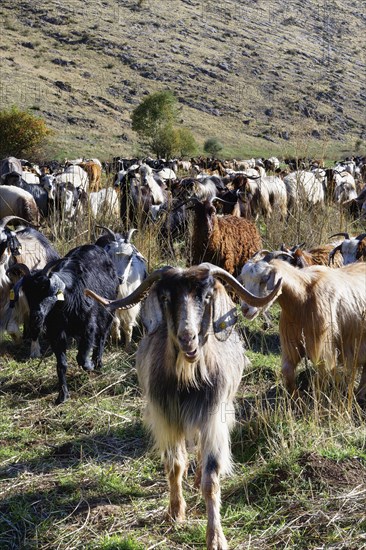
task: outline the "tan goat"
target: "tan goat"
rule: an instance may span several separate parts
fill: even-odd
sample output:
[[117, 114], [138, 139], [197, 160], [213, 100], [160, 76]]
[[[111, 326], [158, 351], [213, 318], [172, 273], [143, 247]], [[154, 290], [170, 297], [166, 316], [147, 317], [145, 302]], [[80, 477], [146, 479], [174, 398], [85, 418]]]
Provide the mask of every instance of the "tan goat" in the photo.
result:
[[[335, 269], [323, 266], [312, 266], [299, 269], [279, 259], [269, 261], [250, 261], [245, 264], [239, 277], [240, 281], [251, 293], [262, 296], [272, 289], [281, 278], [282, 282], [277, 297], [281, 310], [280, 323], [279, 327], [282, 359], [282, 372], [287, 389], [291, 394], [296, 390], [295, 369], [302, 358], [307, 357], [316, 365], [335, 369], [337, 362], [343, 363], [349, 373], [354, 368], [363, 367], [360, 383], [356, 393], [359, 400], [365, 399], [366, 386], [366, 264], [363, 262], [352, 264]], [[263, 310], [243, 303], [242, 308], [243, 314], [249, 319], [253, 319]]]

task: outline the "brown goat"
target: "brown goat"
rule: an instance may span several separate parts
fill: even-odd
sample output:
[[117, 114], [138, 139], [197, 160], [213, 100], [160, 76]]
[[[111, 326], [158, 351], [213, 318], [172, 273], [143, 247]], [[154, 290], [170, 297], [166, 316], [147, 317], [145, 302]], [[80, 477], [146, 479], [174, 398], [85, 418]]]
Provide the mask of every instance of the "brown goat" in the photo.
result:
[[244, 264], [256, 252], [262, 248], [262, 241], [258, 230], [254, 223], [248, 220], [231, 215], [221, 217], [216, 215], [216, 210], [210, 201], [201, 202], [196, 200], [193, 207], [195, 212], [194, 227], [192, 241], [192, 263], [195, 265], [207, 261], [219, 266], [233, 275], [237, 275]]
[[[297, 267], [302, 268], [313, 265], [328, 265], [329, 261], [329, 255], [334, 248], [334, 244], [325, 244], [325, 245], [312, 248], [308, 250], [303, 250], [301, 245], [296, 245], [290, 249], [288, 249], [283, 245], [281, 246], [281, 250], [289, 254], [294, 260], [288, 262]], [[339, 267], [343, 265], [342, 254], [338, 254], [332, 267]]]
[[89, 192], [95, 192], [99, 191], [101, 184], [101, 167], [97, 163], [91, 161], [83, 162], [78, 165], [84, 169], [87, 173], [89, 181]]

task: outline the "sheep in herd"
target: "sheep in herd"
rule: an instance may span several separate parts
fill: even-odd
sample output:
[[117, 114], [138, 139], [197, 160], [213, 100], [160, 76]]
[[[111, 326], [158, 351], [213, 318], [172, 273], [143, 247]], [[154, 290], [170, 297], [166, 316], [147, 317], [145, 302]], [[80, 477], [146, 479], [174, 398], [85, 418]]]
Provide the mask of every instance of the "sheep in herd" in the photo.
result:
[[[364, 400], [366, 393], [366, 271], [366, 263], [360, 262], [334, 269], [324, 266], [312, 266], [299, 269], [277, 258], [267, 262], [263, 260], [255, 262], [251, 261], [244, 265], [239, 279], [249, 292], [262, 296], [272, 290], [281, 281], [277, 296], [267, 304], [267, 309], [277, 297], [281, 310], [279, 327], [282, 361], [282, 372], [287, 389], [292, 395], [296, 391], [295, 374], [296, 367], [302, 358], [308, 357], [316, 367], [325, 367], [334, 371], [338, 361], [346, 367], [346, 372], [350, 375], [355, 367], [363, 367], [361, 378], [356, 394], [359, 400]], [[242, 310], [246, 318], [254, 319], [261, 310], [243, 301]]]
[[[9, 226], [18, 223], [28, 223], [21, 218], [14, 216], [9, 216], [4, 218], [0, 222], [0, 334], [6, 330], [14, 339], [19, 339], [21, 335], [19, 326], [23, 324], [25, 328], [28, 324], [29, 310], [28, 304], [23, 294], [16, 302], [12, 299], [9, 304], [10, 292], [13, 286], [11, 275], [9, 276], [8, 270], [19, 262], [26, 264], [29, 269], [42, 268], [50, 261], [58, 258], [59, 256], [47, 239], [35, 229], [28, 227], [22, 227], [12, 231]], [[31, 350], [31, 357], [37, 356], [38, 343], [35, 343]]]
[[329, 253], [329, 265], [334, 265], [334, 257], [338, 251], [342, 255], [344, 266], [361, 260], [366, 262], [366, 233], [362, 233], [356, 237], [350, 237], [346, 231], [345, 233], [338, 233], [331, 236], [343, 236], [346, 238], [342, 242], [332, 249]]
[[34, 198], [30, 193], [21, 188], [11, 185], [0, 185], [0, 218], [8, 216], [17, 216], [35, 225], [39, 225], [40, 213]]
[[44, 328], [52, 350], [56, 356], [59, 385], [59, 391], [56, 404], [64, 402], [69, 396], [66, 379], [67, 363], [66, 353], [68, 336], [74, 337], [78, 343], [77, 363], [85, 370], [89, 371], [102, 366], [102, 356], [113, 318], [107, 310], [84, 295], [85, 288], [90, 288], [97, 292], [103, 292], [111, 299], [117, 298], [118, 278], [112, 261], [103, 249], [94, 245], [84, 245], [73, 249], [63, 258], [48, 263], [44, 268], [31, 271], [23, 263], [12, 267], [11, 271], [22, 272], [23, 276], [17, 284], [24, 293], [28, 302], [30, 311], [30, 334], [33, 345]]
[[194, 223], [192, 239], [192, 264], [197, 265], [203, 261], [209, 261], [221, 267], [232, 274], [238, 274], [244, 263], [256, 252], [262, 248], [262, 241], [258, 230], [254, 223], [243, 218], [231, 215], [221, 216], [216, 216], [216, 210], [211, 201], [207, 201], [201, 202], [196, 199], [191, 199], [194, 212]]
[[[137, 229], [132, 229], [127, 233], [123, 235], [116, 233], [105, 227], [103, 227], [107, 233], [100, 236], [97, 240], [95, 244], [102, 247], [108, 254], [111, 258], [115, 266], [119, 279], [118, 298], [123, 298], [127, 296], [140, 285], [147, 275], [147, 261], [131, 242], [132, 235]], [[117, 341], [121, 338], [120, 329], [121, 325], [125, 336], [125, 344], [127, 348], [131, 342], [133, 329], [137, 324], [137, 319], [140, 312], [140, 303], [126, 310], [118, 309], [115, 318], [113, 328]]]
[[187, 467], [186, 439], [195, 439], [200, 445], [199, 453], [200, 461], [196, 476], [196, 486], [200, 486], [205, 499], [208, 519], [206, 534], [207, 550], [224, 550], [228, 548], [220, 521], [220, 475], [231, 472], [230, 431], [234, 421], [233, 401], [247, 360], [240, 337], [234, 327], [236, 320], [236, 308], [218, 279], [222, 279], [241, 298], [255, 305], [264, 305], [278, 292], [279, 283], [267, 298], [260, 299], [250, 294], [228, 273], [220, 268], [207, 263], [187, 269], [167, 267], [156, 270], [128, 297], [114, 301], [106, 300], [87, 290], [86, 294], [93, 297], [105, 305], [110, 311], [135, 305], [147, 296], [142, 309], [142, 318], [146, 331], [136, 354], [136, 365], [139, 381], [147, 401], [145, 420], [153, 433], [156, 445], [163, 459], [170, 489], [169, 517], [176, 521], [184, 521], [186, 506], [182, 489], [182, 479]]

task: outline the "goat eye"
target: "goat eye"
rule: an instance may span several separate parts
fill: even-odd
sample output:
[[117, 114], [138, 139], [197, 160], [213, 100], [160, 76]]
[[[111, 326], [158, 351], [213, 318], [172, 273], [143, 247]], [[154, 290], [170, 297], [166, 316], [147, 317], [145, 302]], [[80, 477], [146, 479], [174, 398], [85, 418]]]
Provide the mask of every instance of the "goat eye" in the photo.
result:
[[204, 300], [204, 303], [207, 304], [211, 302], [213, 296], [210, 292], [210, 294], [207, 294]]

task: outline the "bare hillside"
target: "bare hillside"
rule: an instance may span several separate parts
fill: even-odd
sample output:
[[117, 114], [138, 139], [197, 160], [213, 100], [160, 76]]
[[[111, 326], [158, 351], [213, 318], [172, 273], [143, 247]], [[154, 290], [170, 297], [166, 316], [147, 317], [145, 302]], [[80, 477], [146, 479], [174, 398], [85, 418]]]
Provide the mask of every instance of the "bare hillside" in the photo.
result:
[[309, 138], [315, 151], [353, 149], [366, 140], [366, 71], [364, 30], [366, 17], [360, 0], [242, 0], [172, 0], [168, 2], [153, 0], [107, 0], [88, 3], [78, 0], [63, 3], [59, 0], [2, 0], [0, 7], [1, 51], [0, 109], [14, 104], [30, 108], [44, 117], [55, 132], [56, 152], [59, 156], [78, 154], [108, 156], [115, 154], [133, 154], [137, 152], [137, 140], [131, 129], [130, 112], [145, 95], [153, 91], [169, 88], [175, 92], [181, 104], [181, 122], [192, 129], [200, 144], [209, 136], [217, 136], [225, 143], [227, 152], [244, 155], [268, 151], [284, 154]]

